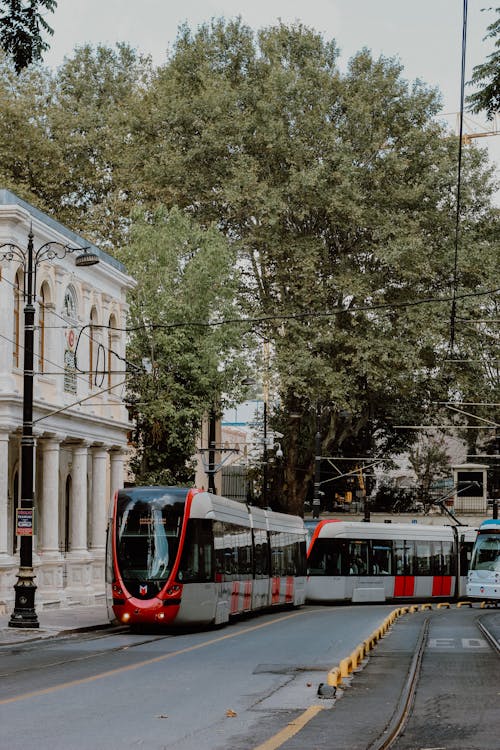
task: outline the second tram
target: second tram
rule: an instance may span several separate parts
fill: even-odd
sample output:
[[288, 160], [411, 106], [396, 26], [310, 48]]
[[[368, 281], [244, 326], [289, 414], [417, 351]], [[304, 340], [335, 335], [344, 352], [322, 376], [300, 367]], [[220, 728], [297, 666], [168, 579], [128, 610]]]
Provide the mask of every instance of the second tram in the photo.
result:
[[132, 487], [115, 492], [110, 510], [107, 547], [107, 580], [113, 615], [121, 622], [131, 626], [150, 625], [180, 626], [227, 623], [231, 616], [280, 605], [299, 606], [305, 602], [306, 564], [306, 532], [301, 518], [252, 507], [201, 490], [173, 487]]
[[332, 521], [319, 521], [313, 532], [308, 551], [307, 601], [330, 602], [337, 601], [368, 602], [455, 597], [466, 596], [466, 578], [477, 530], [470, 527]]
[[471, 564], [469, 569], [466, 589], [468, 597], [498, 602], [500, 598], [500, 519], [491, 519], [482, 522], [479, 528], [472, 555]]

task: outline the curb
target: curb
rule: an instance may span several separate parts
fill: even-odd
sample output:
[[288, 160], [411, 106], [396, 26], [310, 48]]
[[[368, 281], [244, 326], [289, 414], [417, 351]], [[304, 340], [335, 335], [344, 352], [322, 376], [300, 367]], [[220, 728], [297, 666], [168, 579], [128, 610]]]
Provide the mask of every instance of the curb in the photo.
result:
[[[373, 633], [353, 650], [349, 656], [341, 660], [339, 664], [328, 671], [326, 684], [330, 687], [337, 688], [342, 684], [342, 680], [350, 675], [359, 665], [397, 619], [405, 614], [412, 614], [420, 611], [421, 612], [434, 609], [432, 603], [424, 603], [419, 605], [414, 605], [398, 608], [392, 611], [384, 620], [380, 627], [373, 631]], [[450, 603], [446, 602], [441, 602], [437, 604], [437, 609], [450, 608]], [[471, 607], [472, 603], [468, 601], [461, 601], [456, 604], [457, 608], [463, 606], [467, 606]]]

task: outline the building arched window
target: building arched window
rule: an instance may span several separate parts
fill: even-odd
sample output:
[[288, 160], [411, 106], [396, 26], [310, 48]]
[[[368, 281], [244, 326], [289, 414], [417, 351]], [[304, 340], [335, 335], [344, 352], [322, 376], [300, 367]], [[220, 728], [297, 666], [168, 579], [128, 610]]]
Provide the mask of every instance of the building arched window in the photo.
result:
[[117, 343], [117, 334], [116, 330], [117, 326], [116, 317], [112, 314], [109, 319], [108, 328], [107, 355], [107, 372], [108, 388], [111, 388], [116, 381], [113, 370], [116, 360], [114, 356], [115, 350]]
[[77, 309], [76, 294], [74, 289], [71, 285], [67, 287], [64, 297], [63, 308], [63, 312], [66, 318], [73, 322], [76, 322], [77, 316]]
[[41, 374], [47, 369], [46, 364], [46, 331], [47, 307], [49, 300], [49, 294], [48, 285], [44, 283], [40, 289], [38, 309], [38, 369]]
[[14, 305], [13, 328], [13, 364], [15, 368], [19, 368], [21, 364], [21, 358], [20, 354], [21, 348], [20, 335], [21, 337], [21, 301], [23, 297], [24, 290], [23, 273], [21, 269], [19, 269], [16, 274], [14, 281]]
[[63, 304], [63, 313], [69, 324], [66, 336], [64, 356], [64, 390], [66, 393], [77, 394], [76, 354], [75, 352], [76, 336], [74, 328], [77, 322], [77, 307], [76, 294], [74, 289], [71, 285], [66, 288]]
[[98, 347], [97, 334], [97, 324], [98, 322], [97, 311], [95, 307], [93, 307], [90, 314], [89, 355], [89, 388], [92, 388], [95, 383], [95, 373], [97, 366], [97, 359], [98, 355], [97, 351]]

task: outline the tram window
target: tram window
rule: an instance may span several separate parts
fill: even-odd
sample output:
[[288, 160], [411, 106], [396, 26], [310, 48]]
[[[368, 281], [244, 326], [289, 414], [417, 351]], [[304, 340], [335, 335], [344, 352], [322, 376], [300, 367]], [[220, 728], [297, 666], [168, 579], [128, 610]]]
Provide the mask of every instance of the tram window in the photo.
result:
[[412, 541], [402, 540], [394, 540], [393, 544], [395, 565], [395, 575], [414, 575], [414, 544]]
[[372, 561], [371, 572], [375, 575], [392, 575], [392, 540], [378, 540], [372, 542]]
[[346, 543], [340, 540], [317, 539], [314, 544], [308, 558], [308, 573], [313, 576], [320, 575], [338, 576], [345, 573], [342, 568], [347, 568], [347, 556], [345, 548]]
[[214, 577], [214, 561], [213, 546], [212, 521], [197, 519], [189, 519], [185, 540], [178, 573], [178, 579], [183, 582], [201, 582], [212, 581]]
[[431, 545], [436, 544], [429, 541], [424, 541], [420, 540], [415, 542], [415, 575], [432, 575], [432, 566], [433, 556], [431, 552]]
[[477, 538], [475, 551], [471, 566], [474, 569], [479, 569], [500, 572], [500, 538], [496, 535], [488, 535], [480, 534]]
[[453, 553], [453, 542], [443, 541], [442, 544], [442, 575], [455, 575], [455, 559]]
[[219, 521], [214, 521], [213, 524], [214, 546], [215, 560], [215, 577], [216, 581], [222, 581], [223, 579], [225, 569], [224, 530], [224, 524]]
[[254, 560], [254, 566], [255, 576], [259, 578], [268, 576], [269, 570], [267, 535], [267, 531], [263, 529], [253, 529], [254, 554], [253, 552]]
[[435, 541], [431, 543], [432, 551], [432, 562], [431, 573], [435, 575], [453, 575], [455, 571], [455, 567], [453, 553], [453, 543], [445, 541]]
[[287, 562], [288, 558], [288, 541], [289, 535], [283, 532], [271, 532], [270, 535], [271, 561], [271, 576], [283, 576], [287, 575], [288, 566]]
[[252, 574], [253, 567], [252, 556], [251, 534], [250, 530], [241, 529], [237, 536], [238, 550], [238, 572], [239, 576], [248, 576]]
[[240, 543], [241, 527], [231, 524], [225, 524], [225, 580], [233, 580], [239, 577], [239, 551]]
[[349, 542], [349, 572], [353, 575], [367, 575], [369, 568], [369, 544], [367, 540], [361, 540], [353, 541], [355, 540]]

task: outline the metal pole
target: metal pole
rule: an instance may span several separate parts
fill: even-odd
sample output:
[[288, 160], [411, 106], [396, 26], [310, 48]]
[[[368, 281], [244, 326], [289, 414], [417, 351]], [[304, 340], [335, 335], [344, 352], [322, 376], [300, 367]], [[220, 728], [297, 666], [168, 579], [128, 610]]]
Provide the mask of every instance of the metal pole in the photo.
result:
[[[26, 297], [24, 311], [24, 359], [23, 426], [21, 446], [21, 506], [24, 533], [20, 539], [20, 566], [15, 586], [15, 604], [8, 627], [27, 628], [38, 628], [39, 624], [35, 608], [35, 587], [32, 557], [34, 522], [34, 492], [33, 488], [34, 458], [33, 419], [33, 375], [34, 323], [35, 311], [33, 303], [33, 279], [34, 275], [33, 234], [30, 229], [27, 252], [28, 259], [27, 272]], [[22, 523], [19, 518], [17, 527]]]
[[262, 500], [263, 507], [267, 509], [268, 503], [268, 458], [267, 435], [267, 401], [264, 399], [263, 410], [263, 443], [264, 441], [263, 449], [263, 477]]
[[216, 440], [216, 415], [215, 410], [213, 407], [210, 412], [209, 421], [209, 454], [208, 469], [207, 473], [208, 477], [208, 491], [214, 494], [216, 493], [215, 484], [215, 462]]
[[315, 446], [315, 474], [314, 485], [313, 508], [313, 518], [319, 518], [321, 504], [320, 493], [320, 488], [321, 480], [320, 482], [321, 464], [321, 443], [320, 420], [320, 414], [319, 403], [316, 410], [316, 423]]

